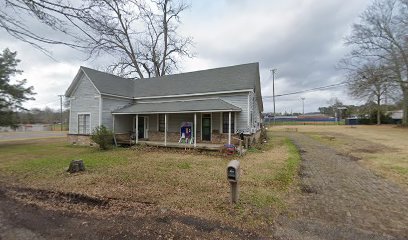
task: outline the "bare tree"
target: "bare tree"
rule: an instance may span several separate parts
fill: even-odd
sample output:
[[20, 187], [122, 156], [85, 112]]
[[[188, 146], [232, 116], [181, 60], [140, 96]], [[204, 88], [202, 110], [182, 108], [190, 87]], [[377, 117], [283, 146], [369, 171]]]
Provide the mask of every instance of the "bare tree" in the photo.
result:
[[[141, 78], [165, 75], [178, 69], [179, 60], [183, 57], [192, 57], [190, 50], [192, 43], [191, 38], [179, 36], [177, 29], [180, 23], [180, 15], [189, 6], [182, 1], [172, 0], [89, 0], [83, 1], [37, 0], [6, 0], [6, 10], [0, 10], [0, 26], [13, 36], [31, 44], [41, 49], [46, 50], [43, 44], [62, 44], [85, 51], [91, 56], [98, 56], [102, 54], [108, 54], [115, 60], [108, 68], [113, 72], [123, 76]], [[50, 38], [34, 31], [22, 20], [30, 16], [56, 31], [62, 33], [67, 37], [62, 40]]]
[[378, 66], [372, 63], [364, 65], [362, 67], [351, 74], [350, 75], [348, 88], [351, 95], [359, 99], [367, 100], [367, 102], [373, 101], [376, 103], [377, 121], [377, 125], [381, 125], [381, 120], [382, 102], [389, 94], [393, 93], [394, 86], [391, 80], [388, 76], [386, 67], [382, 65]]
[[390, 77], [400, 88], [403, 98], [403, 111], [404, 109], [403, 123], [408, 124], [408, 0], [377, 0], [360, 16], [360, 23], [353, 25], [353, 30], [346, 43], [354, 48], [353, 49], [347, 61], [354, 67], [357, 66], [361, 67], [368, 62], [385, 62], [393, 72]]

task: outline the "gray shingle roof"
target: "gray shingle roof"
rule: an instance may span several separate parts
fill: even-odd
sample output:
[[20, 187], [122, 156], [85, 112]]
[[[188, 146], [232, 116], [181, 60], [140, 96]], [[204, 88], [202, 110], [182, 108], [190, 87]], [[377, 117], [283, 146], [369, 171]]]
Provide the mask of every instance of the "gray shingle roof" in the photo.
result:
[[81, 66], [81, 68], [88, 77], [93, 83], [98, 90], [103, 94], [107, 94], [123, 96], [128, 97], [134, 97], [135, 80], [124, 78], [114, 75], [85, 67]]
[[253, 63], [249, 64], [246, 64], [234, 66], [211, 69], [199, 71], [183, 73], [147, 79], [140, 79], [136, 80], [135, 91], [135, 97], [163, 96], [168, 95], [173, 95], [201, 93], [239, 90], [250, 89], [254, 89], [257, 81], [259, 81], [259, 68], [258, 63]]
[[114, 75], [83, 67], [81, 68], [94, 84], [97, 89], [103, 94], [111, 94], [134, 98], [158, 96], [175, 95], [214, 92], [250, 89], [256, 89], [256, 82], [259, 81], [259, 63], [250, 63], [239, 65], [191, 72], [169, 75], [158, 77], [133, 80], [119, 77]]
[[[263, 111], [263, 106], [261, 94], [259, 68], [259, 63], [244, 64], [226, 67], [190, 72], [136, 80], [124, 78], [107, 73], [81, 66], [82, 72], [86, 74], [101, 94], [114, 95], [131, 98], [156, 97], [174, 95], [179, 95], [203, 93], [243, 90], [254, 90], [258, 100], [260, 111]], [[66, 92], [66, 97], [71, 94], [76, 84], [74, 81]]]
[[164, 113], [189, 112], [194, 112], [217, 111], [242, 111], [239, 107], [235, 106], [220, 99], [207, 99], [203, 100], [179, 101], [166, 102], [144, 103], [138, 103], [113, 111], [113, 114], [141, 114]]

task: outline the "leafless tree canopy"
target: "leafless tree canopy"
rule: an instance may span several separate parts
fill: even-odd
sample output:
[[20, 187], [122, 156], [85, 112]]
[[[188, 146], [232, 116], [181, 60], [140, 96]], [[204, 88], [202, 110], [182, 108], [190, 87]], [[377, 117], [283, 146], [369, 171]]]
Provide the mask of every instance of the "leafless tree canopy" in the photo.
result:
[[[384, 78], [374, 78], [370, 80], [377, 79], [386, 79], [399, 87], [402, 93], [404, 112], [403, 123], [408, 124], [408, 0], [376, 0], [360, 17], [360, 22], [353, 25], [353, 30], [345, 43], [353, 48], [351, 54], [342, 60], [343, 67], [347, 69], [351, 75], [358, 75], [362, 70], [366, 71], [369, 63], [379, 64], [384, 65], [379, 69], [388, 69], [382, 72], [388, 75]], [[362, 85], [368, 84], [361, 78]], [[368, 69], [374, 69], [372, 64]], [[381, 81], [374, 83], [382, 85]]]
[[383, 100], [392, 97], [396, 92], [396, 88], [394, 83], [390, 77], [390, 70], [386, 66], [382, 65], [378, 65], [374, 63], [367, 63], [360, 68], [351, 73], [349, 77], [349, 85], [348, 85], [350, 94], [356, 98], [370, 101], [376, 103], [377, 120], [377, 124], [381, 124], [381, 113], [382, 109], [381, 106]]
[[[113, 72], [123, 76], [140, 78], [162, 76], [177, 70], [179, 61], [183, 57], [192, 57], [190, 50], [192, 43], [191, 38], [180, 36], [178, 32], [181, 13], [189, 7], [186, 3], [174, 0], [93, 0], [78, 1], [68, 0], [64, 1], [58, 0], [6, 0], [0, 11], [0, 26], [13, 36], [45, 51], [44, 44], [62, 44], [85, 51], [91, 56], [98, 56], [102, 54], [108, 54], [112, 56], [113, 64], [108, 67]], [[59, 32], [65, 34], [63, 39], [55, 39], [31, 30], [27, 20], [34, 19]]]

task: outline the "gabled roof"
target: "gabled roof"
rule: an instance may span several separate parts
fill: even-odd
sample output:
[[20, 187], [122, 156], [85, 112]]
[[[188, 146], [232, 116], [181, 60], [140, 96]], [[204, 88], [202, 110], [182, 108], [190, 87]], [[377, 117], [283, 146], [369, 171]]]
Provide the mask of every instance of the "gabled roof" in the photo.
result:
[[[262, 102], [260, 86], [259, 67], [258, 63], [245, 64], [191, 72], [169, 75], [158, 77], [133, 80], [117, 76], [85, 67], [81, 66], [80, 71], [88, 77], [101, 94], [113, 95], [136, 99], [140, 98], [184, 95], [193, 94], [232, 91], [254, 90], [257, 96], [262, 112]], [[75, 81], [80, 73], [79, 72], [74, 81], [66, 93], [68, 97], [74, 90]]]
[[107, 94], [120, 96], [124, 97], [133, 98], [134, 93], [135, 81], [131, 79], [124, 78], [111, 74], [103, 72], [82, 66], [81, 66], [74, 80], [66, 91], [65, 96], [70, 96], [75, 89], [76, 85], [83, 74], [85, 74], [95, 87], [99, 93], [103, 94]]
[[199, 100], [179, 101], [157, 102], [138, 103], [116, 110], [111, 113], [116, 114], [143, 114], [166, 113], [177, 113], [184, 112], [182, 113], [192, 112], [196, 112], [233, 111], [241, 111], [241, 109], [234, 105], [217, 98], [218, 99], [205, 99]]
[[215, 92], [254, 89], [256, 86], [257, 76], [259, 76], [259, 68], [258, 63], [252, 63], [250, 64], [246, 64], [212, 69], [176, 74], [146, 79], [140, 79], [136, 80], [135, 91], [135, 97], [143, 97], [158, 96], [187, 94]]

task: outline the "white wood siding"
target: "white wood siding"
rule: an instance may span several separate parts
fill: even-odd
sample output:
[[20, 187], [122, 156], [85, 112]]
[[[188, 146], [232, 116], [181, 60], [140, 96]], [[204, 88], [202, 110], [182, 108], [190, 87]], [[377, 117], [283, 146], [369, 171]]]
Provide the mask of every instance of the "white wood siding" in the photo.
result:
[[[115, 118], [115, 133], [128, 133], [134, 130], [133, 127], [133, 120], [135, 116], [136, 115], [116, 115]], [[112, 125], [112, 124], [113, 123], [109, 124]]]
[[247, 132], [248, 128], [248, 120], [247, 122], [248, 114], [248, 93], [244, 93], [242, 94], [237, 94], [225, 96], [220, 97], [221, 99], [238, 107], [242, 109], [242, 111], [240, 112], [236, 112], [235, 115], [235, 133], [240, 132]]
[[254, 116], [253, 118], [254, 122], [253, 123], [253, 127], [257, 130], [261, 129], [260, 128], [261, 118], [261, 114], [259, 110], [259, 107], [257, 99], [255, 94], [253, 94], [253, 112]]
[[190, 114], [190, 113], [188, 114], [168, 114], [168, 132], [179, 132], [180, 130], [180, 126], [182, 122], [190, 122], [194, 123], [194, 114]]
[[82, 76], [78, 83], [77, 87], [73, 93], [70, 100], [71, 110], [69, 126], [69, 134], [78, 134], [78, 113], [90, 113], [90, 117], [91, 131], [97, 126], [99, 125], [99, 105], [100, 95], [91, 82], [84, 74]]
[[218, 130], [220, 133], [222, 130], [221, 128], [220, 130], [221, 121], [220, 117], [220, 113], [212, 113], [212, 130], [215, 131], [213, 130]]
[[[123, 99], [107, 97], [103, 96], [102, 99], [102, 124], [108, 128], [108, 129], [112, 129], [112, 124], [113, 120], [112, 115], [112, 111], [116, 110], [125, 106], [128, 105], [132, 104], [132, 100], [127, 99]], [[118, 130], [123, 130], [118, 128], [120, 124], [118, 121], [117, 125], [115, 122], [115, 131]], [[124, 118], [118, 118], [118, 116], [115, 120], [121, 120]]]

